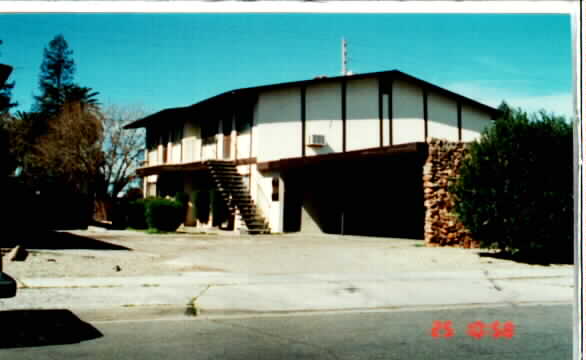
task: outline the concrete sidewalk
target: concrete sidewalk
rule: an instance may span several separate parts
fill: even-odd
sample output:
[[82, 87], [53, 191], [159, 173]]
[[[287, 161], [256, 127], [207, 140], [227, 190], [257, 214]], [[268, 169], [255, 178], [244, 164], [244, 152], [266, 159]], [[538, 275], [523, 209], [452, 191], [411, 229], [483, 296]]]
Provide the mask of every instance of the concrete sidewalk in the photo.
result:
[[45, 309], [66, 308], [71, 310], [88, 311], [104, 309], [135, 309], [157, 306], [167, 307], [179, 315], [184, 315], [186, 311], [208, 316], [240, 314], [391, 309], [463, 305], [573, 302], [574, 296], [574, 268], [569, 266], [547, 268], [505, 269], [444, 272], [345, 273], [287, 274], [266, 275], [245, 273], [197, 272], [165, 276], [108, 277], [96, 278], [29, 278], [19, 279], [20, 288], [15, 298], [0, 300], [0, 310], [25, 309]]

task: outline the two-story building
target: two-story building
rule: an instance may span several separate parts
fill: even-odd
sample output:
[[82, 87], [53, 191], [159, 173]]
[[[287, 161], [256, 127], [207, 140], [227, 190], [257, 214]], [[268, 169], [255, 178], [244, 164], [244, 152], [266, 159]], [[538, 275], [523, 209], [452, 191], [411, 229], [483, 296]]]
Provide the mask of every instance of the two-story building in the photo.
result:
[[210, 203], [219, 203], [223, 211], [215, 212], [214, 225], [226, 221], [237, 227], [244, 223], [251, 232], [317, 232], [422, 238], [424, 217], [422, 167], [427, 155], [426, 141], [432, 137], [465, 142], [475, 140], [498, 114], [498, 110], [399, 71], [389, 71], [275, 84], [229, 91], [185, 107], [166, 109], [131, 123], [126, 128], [146, 127], [146, 165], [137, 171], [144, 179], [144, 195], [172, 195], [180, 191], [190, 194], [192, 202], [185, 225], [209, 222], [209, 213], [200, 211]]

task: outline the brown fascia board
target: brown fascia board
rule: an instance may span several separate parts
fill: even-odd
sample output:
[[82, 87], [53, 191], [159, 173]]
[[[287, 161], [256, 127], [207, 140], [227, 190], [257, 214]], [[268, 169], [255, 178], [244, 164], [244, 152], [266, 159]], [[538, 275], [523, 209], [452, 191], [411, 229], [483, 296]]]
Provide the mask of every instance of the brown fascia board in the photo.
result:
[[339, 81], [342, 79], [360, 79], [369, 78], [398, 79], [417, 84], [421, 87], [444, 95], [458, 100], [463, 103], [478, 107], [490, 113], [494, 119], [500, 115], [500, 110], [494, 108], [474, 100], [435, 85], [397, 70], [392, 70], [388, 71], [376, 72], [344, 76], [340, 76], [281, 83], [264, 85], [254, 87], [242, 88], [225, 92], [186, 107], [171, 108], [163, 110], [133, 122], [124, 126], [125, 129], [138, 128], [150, 125], [155, 121], [166, 118], [168, 119], [171, 115], [175, 116], [179, 115], [183, 112], [190, 112], [198, 110], [203, 106], [208, 105], [237, 96], [248, 94], [256, 94], [261, 91], [282, 88], [300, 86], [306, 86], [309, 84], [318, 84]]
[[367, 158], [373, 158], [393, 156], [401, 154], [420, 154], [423, 161], [427, 156], [428, 144], [421, 142], [410, 143], [350, 151], [343, 153], [333, 153], [304, 157], [287, 158], [278, 160], [257, 163], [258, 170], [262, 172], [269, 171], [280, 171], [285, 169], [300, 168], [308, 166], [324, 164], [326, 162], [335, 162], [351, 160], [361, 160]]

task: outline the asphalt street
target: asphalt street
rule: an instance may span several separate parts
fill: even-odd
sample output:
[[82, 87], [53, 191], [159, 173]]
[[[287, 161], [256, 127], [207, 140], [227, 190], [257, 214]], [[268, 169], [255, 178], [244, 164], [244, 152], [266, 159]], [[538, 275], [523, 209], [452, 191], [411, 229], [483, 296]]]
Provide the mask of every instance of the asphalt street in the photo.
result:
[[[84, 321], [82, 316], [66, 310], [39, 310], [35, 311], [17, 310], [0, 312], [3, 330], [0, 334], [0, 359], [158, 359], [413, 359], [453, 359], [458, 360], [485, 359], [570, 359], [572, 355], [572, 305], [550, 305], [475, 307], [438, 310], [362, 312], [253, 317], [182, 318], [161, 320], [149, 319], [134, 321]], [[499, 321], [498, 326], [492, 327], [495, 321]]]

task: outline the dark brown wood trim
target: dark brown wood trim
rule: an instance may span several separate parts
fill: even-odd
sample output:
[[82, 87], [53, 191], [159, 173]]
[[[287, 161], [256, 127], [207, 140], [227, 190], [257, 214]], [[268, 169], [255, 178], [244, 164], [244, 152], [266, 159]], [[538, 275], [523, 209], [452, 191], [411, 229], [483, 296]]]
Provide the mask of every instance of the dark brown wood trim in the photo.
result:
[[306, 87], [302, 86], [300, 90], [300, 101], [301, 105], [300, 107], [301, 115], [300, 113], [301, 119], [301, 156], [304, 157], [306, 156], [306, 136], [307, 138], [306, 131]]
[[257, 162], [257, 158], [255, 157], [251, 157], [249, 158], [245, 158], [236, 160], [235, 162], [237, 166], [240, 165], [247, 165], [256, 164]]
[[458, 141], [462, 141], [462, 104], [463, 103], [459, 102], [457, 104], [457, 116], [458, 136]]
[[220, 160], [219, 153], [219, 140], [220, 126], [220, 122], [218, 119], [216, 124], [217, 126], [217, 130], [215, 136], [216, 152], [215, 150], [216, 159]]
[[347, 105], [347, 83], [344, 77], [341, 82], [341, 106], [342, 128], [342, 152], [346, 152], [347, 142]]
[[388, 91], [388, 95], [389, 97], [388, 102], [389, 122], [389, 143], [392, 147], [393, 143], [393, 80], [391, 79], [389, 83], [390, 83]]
[[238, 132], [236, 129], [236, 115], [233, 111], [232, 115], [233, 129], [235, 145], [234, 146], [234, 159], [237, 160], [238, 158]]
[[[197, 171], [206, 170], [207, 168], [204, 161], [199, 161], [195, 162], [192, 162], [180, 164], [168, 164], [152, 166], [143, 167], [136, 170], [137, 174], [144, 176], [158, 174], [166, 172], [193, 172]], [[234, 161], [235, 165], [252, 165], [257, 164], [257, 157], [251, 157], [247, 158], [239, 159]]]
[[423, 93], [423, 107], [424, 127], [424, 142], [427, 142], [428, 134], [428, 93], [426, 89], [422, 89]]
[[379, 127], [379, 146], [382, 147], [384, 146], [383, 141], [383, 103], [382, 86], [382, 82], [381, 78], [378, 78], [378, 105]]
[[[254, 125], [255, 121], [254, 116], [254, 111], [253, 109], [252, 114], [250, 120], [250, 133], [249, 152], [249, 157], [252, 158], [253, 154], [253, 135], [255, 127]], [[257, 105], [252, 105], [255, 106]]]
[[374, 148], [350, 151], [343, 153], [333, 153], [306, 157], [290, 158], [266, 162], [257, 163], [257, 169], [260, 171], [275, 171], [290, 168], [299, 168], [304, 166], [320, 164], [325, 161], [343, 161], [355, 159], [383, 157], [401, 154], [412, 153], [425, 153], [427, 150], [427, 144], [419, 142], [417, 143], [410, 143], [391, 146], [378, 147]]

